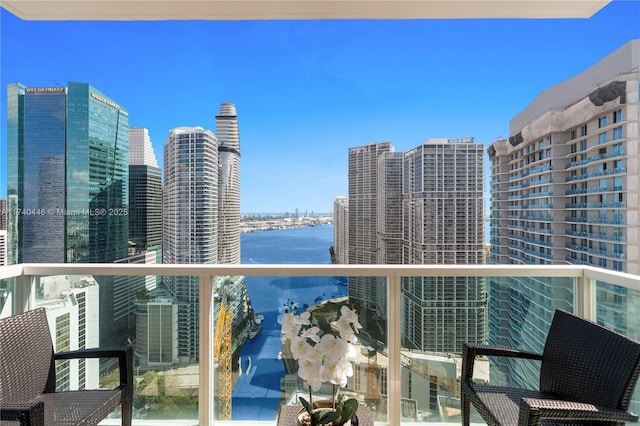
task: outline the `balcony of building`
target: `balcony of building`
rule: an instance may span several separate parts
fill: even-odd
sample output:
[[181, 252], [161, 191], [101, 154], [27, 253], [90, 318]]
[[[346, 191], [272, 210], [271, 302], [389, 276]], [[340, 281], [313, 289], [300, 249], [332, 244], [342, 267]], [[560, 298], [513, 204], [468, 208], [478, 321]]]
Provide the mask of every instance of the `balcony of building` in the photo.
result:
[[[0, 268], [2, 315], [12, 315], [41, 306], [54, 311], [81, 304], [80, 291], [93, 285], [112, 286], [105, 292], [121, 302], [119, 309], [126, 311], [132, 324], [136, 324], [136, 306], [143, 302], [158, 305], [170, 303], [170, 295], [154, 293], [152, 298], [126, 290], [136, 279], [155, 286], [157, 277], [192, 277], [198, 305], [193, 313], [198, 325], [196, 359], [177, 358], [166, 363], [140, 363], [140, 351], [136, 351], [136, 391], [134, 425], [156, 425], [170, 422], [175, 425], [216, 424], [275, 424], [281, 404], [296, 404], [295, 396], [306, 390], [294, 371], [287, 371], [277, 318], [284, 302], [291, 300], [310, 301], [309, 306], [326, 306], [328, 300], [348, 301], [349, 279], [360, 277], [361, 291], [377, 291], [377, 303], [359, 304], [360, 320], [367, 330], [360, 335], [360, 356], [354, 362], [354, 373], [345, 391], [371, 408], [375, 424], [442, 423], [459, 423], [460, 342], [471, 340], [514, 345], [522, 349], [540, 351], [555, 308], [565, 309], [636, 339], [640, 338], [640, 277], [586, 266], [467, 265], [373, 266], [326, 265], [187, 265], [25, 264]], [[221, 420], [219, 408], [219, 380], [214, 353], [217, 307], [221, 298], [220, 286], [229, 276], [256, 280], [248, 290], [249, 299], [240, 306], [253, 306], [263, 319], [262, 331], [255, 340], [234, 336], [239, 346], [264, 346], [251, 361], [239, 348], [233, 363], [232, 417]], [[525, 386], [535, 386], [535, 364], [506, 364], [485, 361], [477, 379], [497, 383], [519, 383]], [[84, 299], [84, 316], [99, 323], [105, 307]], [[93, 378], [100, 382], [108, 379], [112, 366], [102, 364]], [[105, 342], [88, 329], [85, 341], [101, 345], [123, 341]], [[157, 332], [177, 330], [180, 312]], [[127, 339], [134, 347], [149, 337], [138, 331]], [[73, 278], [79, 285], [66, 288], [55, 277]], [[640, 412], [640, 392], [636, 391], [631, 410]], [[328, 287], [316, 286], [314, 280], [328, 278], [332, 284]], [[267, 303], [254, 294], [257, 288], [269, 295]], [[107, 425], [118, 424], [117, 414], [101, 423]], [[415, 336], [425, 339], [424, 347], [416, 348]], [[428, 295], [435, 288], [442, 292], [434, 297]], [[460, 311], [466, 312], [467, 321], [461, 321]], [[94, 323], [92, 330], [105, 329]], [[76, 377], [71, 367], [70, 382]], [[473, 422], [483, 424], [477, 415]], [[73, 334], [80, 329], [70, 326]]]

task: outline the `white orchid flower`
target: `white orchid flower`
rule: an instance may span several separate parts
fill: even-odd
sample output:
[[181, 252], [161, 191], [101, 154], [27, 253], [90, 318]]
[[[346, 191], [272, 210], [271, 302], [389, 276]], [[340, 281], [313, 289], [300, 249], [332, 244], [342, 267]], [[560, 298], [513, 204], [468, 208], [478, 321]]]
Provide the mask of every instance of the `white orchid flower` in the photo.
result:
[[336, 327], [341, 337], [345, 339], [350, 342], [355, 342], [355, 334], [351, 324], [343, 315], [336, 323]]
[[294, 336], [296, 337], [291, 338], [291, 349], [294, 359], [303, 359], [309, 356], [312, 351], [313, 351], [313, 347], [308, 343], [306, 338], [303, 338], [299, 336]]
[[347, 341], [341, 338], [337, 338], [330, 334], [324, 334], [321, 338], [318, 344], [318, 348], [326, 357], [329, 361], [334, 361], [344, 356], [346, 352], [347, 348]]
[[309, 311], [306, 311], [301, 314], [293, 317], [293, 321], [298, 325], [310, 325], [310, 317], [311, 315]]
[[338, 360], [335, 361], [325, 361], [325, 362], [320, 369], [320, 375], [323, 381], [327, 381], [333, 384], [345, 387], [348, 379], [346, 374], [345, 365], [346, 364]]
[[319, 374], [322, 363], [320, 358], [312, 355], [298, 360], [298, 376], [304, 380], [311, 381], [315, 379], [319, 378]]
[[294, 316], [291, 312], [284, 314], [281, 320], [282, 328], [282, 332], [286, 338], [290, 339], [299, 334], [300, 329], [299, 325], [295, 324], [294, 320]]
[[354, 328], [356, 333], [357, 333], [359, 329], [362, 329], [362, 325], [359, 322], [357, 313], [346, 306], [342, 306], [341, 309], [341, 314], [347, 321], [352, 324]]
[[304, 331], [300, 336], [300, 337], [304, 338], [309, 339], [317, 343], [320, 341], [320, 336], [319, 338], [318, 334], [320, 330], [317, 326], [314, 326]]

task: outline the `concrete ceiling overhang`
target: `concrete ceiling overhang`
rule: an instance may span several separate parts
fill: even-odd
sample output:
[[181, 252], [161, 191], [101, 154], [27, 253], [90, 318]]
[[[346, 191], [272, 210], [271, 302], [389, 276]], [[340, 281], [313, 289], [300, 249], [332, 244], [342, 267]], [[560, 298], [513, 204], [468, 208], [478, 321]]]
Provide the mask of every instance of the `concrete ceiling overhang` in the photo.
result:
[[11, 13], [24, 20], [261, 20], [328, 19], [442, 19], [477, 18], [588, 18], [608, 4], [611, 0], [277, 0], [59, 0], [0, 0], [0, 5]]

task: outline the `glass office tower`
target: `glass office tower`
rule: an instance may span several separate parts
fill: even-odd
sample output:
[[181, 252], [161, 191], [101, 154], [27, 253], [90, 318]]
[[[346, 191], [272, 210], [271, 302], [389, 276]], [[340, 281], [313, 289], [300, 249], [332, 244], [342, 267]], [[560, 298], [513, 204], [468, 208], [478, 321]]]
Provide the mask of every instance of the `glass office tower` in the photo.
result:
[[9, 263], [32, 262], [110, 262], [127, 256], [128, 222], [128, 112], [89, 84], [69, 82], [67, 87], [44, 87], [30, 88], [18, 83], [8, 85], [7, 113], [8, 117], [7, 135], [8, 153], [8, 204], [10, 204], [8, 221]]

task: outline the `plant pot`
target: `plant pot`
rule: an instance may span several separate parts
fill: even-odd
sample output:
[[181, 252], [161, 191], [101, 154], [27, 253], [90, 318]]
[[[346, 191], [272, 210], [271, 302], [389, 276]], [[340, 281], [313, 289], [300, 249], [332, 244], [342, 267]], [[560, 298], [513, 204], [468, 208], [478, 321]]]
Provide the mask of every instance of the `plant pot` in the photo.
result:
[[[313, 403], [314, 408], [313, 411], [314, 412], [333, 410], [333, 405], [332, 401], [328, 400], [321, 400]], [[311, 426], [311, 422], [309, 414], [304, 408], [301, 408], [297, 418], [298, 422], [297, 426]], [[353, 418], [344, 423], [344, 426], [358, 426], [358, 420], [356, 415]], [[333, 423], [328, 423], [327, 426], [333, 426]]]

